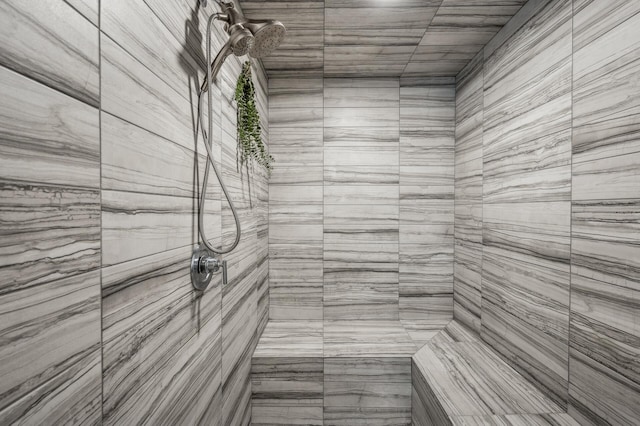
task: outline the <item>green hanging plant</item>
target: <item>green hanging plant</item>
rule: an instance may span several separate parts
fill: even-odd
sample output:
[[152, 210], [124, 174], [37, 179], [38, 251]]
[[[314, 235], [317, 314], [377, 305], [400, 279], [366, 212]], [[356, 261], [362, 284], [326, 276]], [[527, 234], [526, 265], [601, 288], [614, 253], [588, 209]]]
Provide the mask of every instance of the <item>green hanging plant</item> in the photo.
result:
[[239, 158], [241, 166], [245, 164], [250, 165], [254, 160], [259, 164], [266, 168], [270, 174], [274, 159], [267, 151], [261, 137], [260, 117], [257, 108], [255, 89], [252, 79], [251, 70], [251, 63], [248, 61], [243, 64], [242, 70], [238, 78], [234, 98], [237, 103], [237, 135]]

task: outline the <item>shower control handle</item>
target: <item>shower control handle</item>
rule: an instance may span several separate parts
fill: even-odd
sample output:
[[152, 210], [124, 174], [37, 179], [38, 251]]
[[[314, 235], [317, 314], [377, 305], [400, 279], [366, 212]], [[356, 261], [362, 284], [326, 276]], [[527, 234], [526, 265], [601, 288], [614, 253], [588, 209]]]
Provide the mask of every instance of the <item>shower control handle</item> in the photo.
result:
[[213, 257], [207, 249], [196, 246], [192, 256], [191, 265], [191, 275], [192, 283], [195, 289], [201, 291], [205, 290], [208, 286], [214, 273], [222, 270], [222, 276], [223, 284], [227, 284], [227, 261]]
[[222, 272], [223, 276], [222, 277], [223, 285], [226, 285], [228, 281], [227, 266], [227, 262], [228, 261], [224, 260], [221, 262], [222, 268]]

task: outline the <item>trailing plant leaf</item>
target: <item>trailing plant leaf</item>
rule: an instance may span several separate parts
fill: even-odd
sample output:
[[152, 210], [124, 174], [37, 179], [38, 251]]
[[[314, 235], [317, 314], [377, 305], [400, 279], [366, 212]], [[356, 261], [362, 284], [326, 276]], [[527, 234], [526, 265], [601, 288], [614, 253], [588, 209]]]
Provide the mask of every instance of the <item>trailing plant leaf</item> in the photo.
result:
[[251, 63], [248, 61], [243, 64], [242, 70], [238, 78], [234, 97], [237, 103], [237, 135], [240, 164], [252, 165], [254, 161], [266, 168], [270, 174], [274, 159], [267, 151], [261, 137], [260, 117], [257, 108], [255, 89], [252, 79], [251, 70]]

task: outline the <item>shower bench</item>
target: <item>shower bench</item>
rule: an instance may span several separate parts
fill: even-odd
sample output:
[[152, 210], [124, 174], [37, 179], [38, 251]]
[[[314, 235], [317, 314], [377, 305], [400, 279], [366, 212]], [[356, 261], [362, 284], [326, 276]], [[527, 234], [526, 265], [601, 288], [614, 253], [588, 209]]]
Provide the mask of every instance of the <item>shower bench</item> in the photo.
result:
[[472, 331], [456, 321], [421, 330], [396, 321], [269, 321], [252, 357], [251, 379], [252, 383], [252, 425], [294, 424], [299, 425], [510, 425], [577, 425], [561, 407], [545, 396], [510, 366]]

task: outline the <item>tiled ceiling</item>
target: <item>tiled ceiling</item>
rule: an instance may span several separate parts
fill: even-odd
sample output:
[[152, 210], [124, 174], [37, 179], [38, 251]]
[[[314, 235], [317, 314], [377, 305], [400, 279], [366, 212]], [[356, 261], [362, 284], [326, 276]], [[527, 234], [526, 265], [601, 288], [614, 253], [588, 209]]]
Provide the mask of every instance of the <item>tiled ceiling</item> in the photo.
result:
[[522, 6], [527, 0], [299, 0], [239, 0], [246, 17], [259, 19], [269, 18], [281, 20], [288, 30], [285, 40], [278, 50], [262, 61], [270, 76], [318, 76], [415, 77], [454, 76], [499, 30]]

